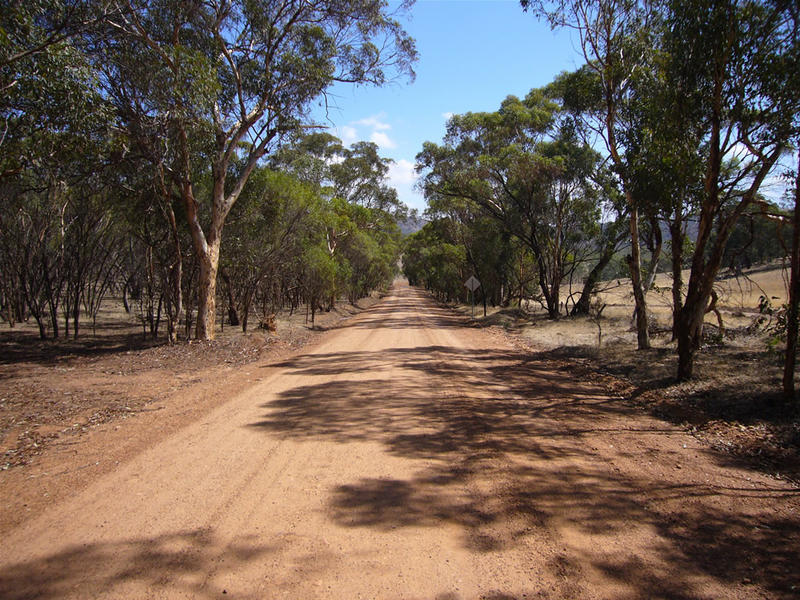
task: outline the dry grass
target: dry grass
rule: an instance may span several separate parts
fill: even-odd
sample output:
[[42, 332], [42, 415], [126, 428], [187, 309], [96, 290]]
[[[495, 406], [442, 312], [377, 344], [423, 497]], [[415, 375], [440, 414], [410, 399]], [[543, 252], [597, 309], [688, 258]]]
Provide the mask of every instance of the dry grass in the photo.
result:
[[[632, 324], [633, 303], [628, 280], [610, 281], [599, 296], [599, 306], [605, 305], [600, 319], [583, 317], [548, 320], [540, 307], [492, 309], [485, 318], [476, 306], [476, 324], [501, 326], [543, 359], [560, 359], [579, 363], [598, 376], [611, 376], [628, 399], [653, 414], [684, 426], [695, 435], [732, 458], [743, 460], [777, 477], [800, 483], [800, 403], [785, 404], [780, 393], [782, 370], [780, 353], [767, 346], [769, 319], [759, 325], [759, 296], [767, 296], [776, 308], [786, 301], [786, 274], [779, 266], [749, 271], [740, 277], [720, 279], [716, 285], [724, 328], [722, 336], [713, 313], [707, 316], [706, 341], [697, 359], [694, 380], [682, 383], [676, 382], [677, 359], [671, 335], [670, 282], [668, 275], [657, 278], [655, 290], [648, 294], [653, 348], [646, 351], [636, 351], [636, 334]], [[458, 310], [469, 316], [470, 307], [462, 306]]]

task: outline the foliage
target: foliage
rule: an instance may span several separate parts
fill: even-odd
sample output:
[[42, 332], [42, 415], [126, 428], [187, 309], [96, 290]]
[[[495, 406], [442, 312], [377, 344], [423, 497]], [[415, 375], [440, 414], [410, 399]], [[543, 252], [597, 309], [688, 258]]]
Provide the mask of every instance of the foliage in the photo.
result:
[[597, 233], [600, 214], [599, 189], [590, 181], [599, 157], [590, 147], [578, 140], [571, 122], [560, 120], [556, 105], [539, 90], [532, 90], [524, 100], [509, 96], [496, 113], [470, 113], [451, 117], [442, 147], [427, 142], [417, 158], [418, 170], [424, 173], [423, 185], [426, 196], [432, 205], [465, 200], [473, 204], [482, 214], [495, 220], [506, 233], [519, 239], [528, 249], [536, 262], [539, 287], [550, 317], [557, 317], [561, 310], [559, 293], [562, 281], [571, 275], [593, 250], [592, 236]]
[[421, 286], [433, 292], [440, 300], [449, 302], [458, 299], [464, 300], [465, 296], [464, 282], [468, 277], [469, 270], [464, 247], [449, 241], [440, 223], [428, 223], [420, 231], [406, 238], [403, 256], [403, 271], [410, 284]]
[[[5, 203], [0, 220], [0, 312], [10, 324], [32, 317], [39, 321], [41, 335], [60, 335], [59, 319], [76, 334], [82, 311], [94, 316], [105, 294], [113, 288], [122, 293], [126, 309], [139, 314], [145, 334], [157, 336], [163, 319], [172, 341], [182, 320], [186, 337], [196, 321], [198, 337], [213, 337], [217, 295], [216, 277], [221, 255], [227, 316], [246, 328], [248, 315], [257, 309], [262, 319], [287, 303], [293, 309], [319, 290], [314, 273], [327, 288], [326, 309], [341, 295], [354, 301], [393, 278], [400, 238], [394, 221], [406, 210], [385, 182], [389, 161], [379, 156], [375, 145], [363, 143], [346, 149], [331, 135], [301, 136], [310, 124], [307, 108], [335, 82], [381, 85], [401, 75], [413, 76], [414, 45], [385, 3], [376, 0], [354, 3], [347, 0], [194, 3], [36, 0], [4, 4], [0, 16], [0, 182]], [[314, 161], [313, 145], [336, 147], [337, 161]], [[273, 152], [295, 156], [294, 164], [274, 160], [272, 171], [262, 164]], [[310, 248], [325, 248], [334, 278]], [[223, 226], [230, 217], [230, 230], [222, 247]], [[301, 175], [303, 156], [309, 165]]]
[[[165, 174], [170, 186], [181, 198], [198, 265], [198, 337], [213, 338], [216, 280], [222, 235], [226, 219], [260, 160], [274, 150], [277, 143], [306, 123], [309, 106], [335, 82], [382, 85], [396, 74], [413, 74], [411, 66], [416, 56], [413, 42], [381, 1], [352, 2], [345, 0], [255, 2], [241, 1], [184, 5], [166, 1], [129, 3], [117, 17], [106, 19], [106, 29], [86, 44], [102, 79], [105, 95], [114, 106], [121, 127], [137, 151]], [[208, 187], [200, 195], [202, 178], [208, 178]]]

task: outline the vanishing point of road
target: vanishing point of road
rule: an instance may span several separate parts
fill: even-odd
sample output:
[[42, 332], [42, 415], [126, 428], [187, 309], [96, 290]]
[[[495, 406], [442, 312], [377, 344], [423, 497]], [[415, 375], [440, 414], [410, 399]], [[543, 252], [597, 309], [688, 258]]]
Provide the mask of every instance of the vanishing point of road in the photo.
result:
[[27, 598], [469, 599], [576, 598], [790, 598], [793, 571], [800, 591], [800, 496], [791, 486], [733, 465], [682, 430], [645, 415], [567, 363], [548, 362], [517, 346], [499, 329], [473, 327], [420, 292], [399, 282], [383, 301], [340, 327], [326, 332], [315, 345], [279, 363], [258, 365], [260, 380], [138, 452], [87, 485], [13, 527], [0, 542], [0, 597], [9, 600]]

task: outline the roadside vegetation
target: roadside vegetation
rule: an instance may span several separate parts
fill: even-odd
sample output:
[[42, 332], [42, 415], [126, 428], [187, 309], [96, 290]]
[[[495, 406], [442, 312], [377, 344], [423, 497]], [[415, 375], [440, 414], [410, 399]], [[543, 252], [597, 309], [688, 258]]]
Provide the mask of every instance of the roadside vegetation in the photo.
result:
[[272, 328], [278, 310], [308, 308], [312, 324], [319, 310], [330, 311], [340, 299], [353, 302], [392, 282], [401, 246], [398, 222], [407, 212], [385, 180], [390, 161], [380, 156], [376, 144], [359, 143], [347, 148], [338, 139], [318, 131], [311, 110], [333, 84], [378, 85], [413, 75], [414, 44], [381, 2], [213, 2], [203, 3], [36, 0], [4, 5], [0, 15], [0, 194], [0, 316], [12, 330], [20, 322], [36, 322], [40, 339], [78, 338], [89, 326], [94, 329], [102, 303], [112, 295], [121, 297], [125, 311], [138, 317], [145, 337], [212, 340], [223, 325]]
[[[798, 153], [800, 96], [795, 75], [800, 57], [797, 7], [783, 2], [556, 2], [522, 0], [523, 8], [554, 26], [575, 30], [585, 64], [521, 98], [509, 95], [495, 111], [454, 115], [441, 142], [427, 142], [416, 160], [428, 206], [426, 227], [406, 240], [402, 269], [410, 281], [470, 315], [472, 299], [480, 306], [474, 326], [503, 326], [542, 359], [569, 361], [574, 372], [597, 378], [612, 376], [608, 384], [631, 402], [685, 427], [715, 448], [747, 459], [777, 477], [800, 478], [800, 423], [795, 388], [798, 285]], [[472, 275], [482, 283], [472, 298], [463, 283]]]
[[[766, 383], [748, 387], [760, 412], [796, 410], [795, 384], [800, 276], [800, 205], [798, 201], [800, 18], [795, 3], [772, 0], [730, 0], [726, 2], [522, 1], [522, 8], [554, 26], [576, 30], [585, 65], [520, 98], [509, 95], [494, 112], [471, 112], [451, 117], [443, 140], [425, 143], [416, 161], [428, 208], [423, 222], [411, 215], [385, 181], [390, 163], [371, 142], [346, 146], [314, 121], [314, 106], [324, 106], [332, 84], [377, 85], [414, 77], [415, 45], [384, 3], [335, 0], [200, 3], [38, 0], [6, 5], [0, 15], [0, 195], [0, 319], [5, 322], [10, 363], [39, 351], [48, 362], [55, 352], [41, 340], [71, 352], [81, 338], [96, 349], [108, 348], [109, 332], [123, 332], [130, 347], [132, 322], [145, 345], [215, 339], [223, 329], [249, 331], [299, 319], [311, 324], [388, 286], [401, 268], [411, 284], [426, 288], [444, 303], [468, 302], [465, 280], [474, 275], [482, 284], [474, 294], [486, 323], [535, 322], [537, 333], [558, 331], [568, 353], [604, 360], [643, 389], [701, 385], [708, 380], [708, 360], [746, 339], [748, 345], [719, 367], [736, 372], [738, 360], [755, 358]], [[733, 307], [726, 281], [753, 282], [752, 269], [779, 264], [780, 293], [765, 285]], [[400, 228], [425, 224], [404, 239]], [[534, 346], [552, 350], [552, 345], [533, 336]], [[780, 438], [797, 445], [792, 431]]]
[[718, 336], [725, 328], [719, 308], [718, 278], [776, 258], [786, 261], [788, 294], [778, 303], [767, 294], [754, 307], [770, 317], [769, 344], [779, 346], [785, 363], [780, 386], [786, 399], [794, 400], [800, 264], [797, 175], [800, 95], [796, 74], [800, 61], [800, 14], [793, 3], [744, 1], [687, 3], [670, 1], [645, 3], [612, 0], [559, 2], [522, 0], [523, 8], [554, 26], [575, 30], [586, 64], [522, 98], [509, 96], [496, 111], [453, 115], [441, 143], [428, 142], [416, 160], [427, 202], [429, 223], [405, 243], [404, 271], [410, 282], [427, 288], [444, 301], [467, 300], [463, 282], [472, 274], [482, 282], [476, 297], [484, 306], [527, 306], [533, 300], [551, 320], [587, 315], [600, 320], [605, 304], [600, 294], [606, 281], [624, 278], [629, 282], [637, 349], [645, 351], [652, 347], [653, 316], [650, 306], [659, 272], [670, 274], [663, 286], [671, 300], [667, 329], [676, 357], [674, 374], [679, 381], [689, 381], [708, 336], [707, 317], [716, 320]]

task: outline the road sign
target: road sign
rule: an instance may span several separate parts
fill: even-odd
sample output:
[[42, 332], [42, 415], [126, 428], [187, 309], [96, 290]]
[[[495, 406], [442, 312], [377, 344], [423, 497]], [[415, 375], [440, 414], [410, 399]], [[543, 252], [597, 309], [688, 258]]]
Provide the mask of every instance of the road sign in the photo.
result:
[[470, 278], [466, 281], [464, 285], [470, 290], [471, 301], [472, 307], [472, 316], [474, 319], [474, 293], [481, 285], [478, 279], [474, 276], [470, 276]]

